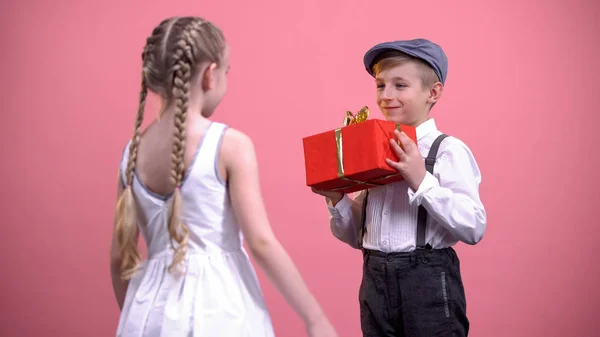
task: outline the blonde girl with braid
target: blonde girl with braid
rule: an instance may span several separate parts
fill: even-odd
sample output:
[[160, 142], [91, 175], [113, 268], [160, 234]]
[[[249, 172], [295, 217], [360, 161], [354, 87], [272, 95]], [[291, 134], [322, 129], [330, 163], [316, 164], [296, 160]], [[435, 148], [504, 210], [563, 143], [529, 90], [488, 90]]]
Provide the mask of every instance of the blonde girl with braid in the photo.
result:
[[[252, 141], [243, 133], [209, 119], [226, 93], [229, 49], [221, 31], [212, 23], [196, 17], [173, 17], [163, 21], [154, 29], [143, 50], [140, 101], [132, 138], [124, 149], [119, 172], [118, 197], [111, 251], [111, 271], [114, 290], [121, 313], [116, 336], [172, 337], [185, 336], [235, 337], [240, 336], [265, 337], [274, 336], [272, 324], [255, 271], [242, 244], [244, 239], [256, 262], [303, 320], [309, 336], [332, 337], [337, 335], [317, 302], [306, 286], [292, 261], [271, 230], [260, 192], [257, 163]], [[155, 93], [163, 101], [160, 117], [145, 129], [141, 129], [147, 92]], [[144, 261], [137, 248], [140, 233], [144, 238], [149, 253]]]

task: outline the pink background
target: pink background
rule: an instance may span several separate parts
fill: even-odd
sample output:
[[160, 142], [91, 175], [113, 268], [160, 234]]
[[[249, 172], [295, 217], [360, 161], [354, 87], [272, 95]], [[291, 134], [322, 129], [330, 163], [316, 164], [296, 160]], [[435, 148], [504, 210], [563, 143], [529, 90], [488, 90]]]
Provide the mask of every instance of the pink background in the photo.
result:
[[[472, 148], [483, 172], [482, 197], [488, 213], [488, 227], [484, 240], [475, 247], [458, 244], [473, 336], [591, 336], [600, 329], [598, 281], [598, 248], [600, 195], [596, 178], [598, 158], [593, 135], [599, 123], [596, 86], [599, 76], [598, 5], [591, 1], [476, 1], [386, 1], [330, 0], [280, 1], [276, 0], [207, 2], [193, 1], [102, 1], [3, 1], [0, 5], [2, 148], [2, 255], [0, 336], [114, 336], [119, 313], [111, 289], [108, 260], [115, 199], [117, 163], [132, 130], [139, 86], [140, 54], [145, 39], [155, 25], [166, 16], [186, 14], [203, 16], [221, 26], [232, 48], [229, 92], [214, 118], [252, 135], [257, 148], [264, 196], [273, 227], [342, 336], [360, 336], [357, 296], [361, 272], [360, 253], [335, 240], [329, 231], [325, 204], [305, 186], [301, 137], [339, 126], [346, 110], [356, 111], [366, 104], [381, 118], [375, 106], [375, 85], [362, 66], [362, 54], [375, 43], [386, 40], [425, 37], [442, 44], [449, 58], [449, 72], [445, 95], [432, 114], [443, 131], [461, 138]], [[304, 336], [302, 323], [259, 270], [259, 274], [278, 336]]]

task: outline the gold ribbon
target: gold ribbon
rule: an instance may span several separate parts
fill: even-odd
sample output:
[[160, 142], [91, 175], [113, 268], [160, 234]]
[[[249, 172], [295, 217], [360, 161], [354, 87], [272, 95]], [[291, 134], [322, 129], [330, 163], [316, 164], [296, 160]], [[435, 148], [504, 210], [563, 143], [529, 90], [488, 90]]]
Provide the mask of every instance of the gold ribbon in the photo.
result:
[[355, 116], [351, 111], [347, 111], [342, 125], [347, 126], [364, 122], [368, 119], [370, 112], [367, 106], [364, 106]]
[[[360, 184], [369, 185], [373, 187], [381, 186], [384, 184], [373, 183], [375, 182], [369, 182], [352, 179], [345, 177], [343, 154], [343, 149], [342, 128], [347, 126], [361, 123], [366, 121], [370, 113], [368, 107], [364, 106], [356, 115], [349, 111], [346, 112], [346, 116], [344, 119], [342, 127], [335, 129], [336, 148], [338, 169], [338, 178], [355, 183], [330, 190], [332, 191], [336, 191]], [[383, 180], [400, 174], [398, 173], [393, 174], [380, 178], [375, 179], [377, 180]], [[400, 125], [396, 122], [396, 129], [401, 131]]]

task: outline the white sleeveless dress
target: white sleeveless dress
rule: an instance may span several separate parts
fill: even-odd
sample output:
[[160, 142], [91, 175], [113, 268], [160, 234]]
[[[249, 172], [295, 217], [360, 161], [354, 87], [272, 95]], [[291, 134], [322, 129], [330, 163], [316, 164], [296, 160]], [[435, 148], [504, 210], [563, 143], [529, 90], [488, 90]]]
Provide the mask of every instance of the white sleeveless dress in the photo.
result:
[[[142, 268], [130, 282], [127, 292], [117, 331], [118, 337], [230, 337], [246, 336], [259, 337], [274, 337], [271, 320], [254, 269], [242, 244], [243, 238], [230, 204], [227, 188], [219, 173], [217, 164], [218, 152], [226, 125], [212, 121], [202, 140], [193, 161], [184, 178], [181, 188], [183, 205], [182, 210], [182, 221], [188, 226], [190, 233], [186, 273], [178, 278], [168, 273], [168, 267], [172, 260], [172, 251], [167, 230], [167, 222], [170, 197], [158, 195], [149, 190], [136, 175], [132, 186], [138, 207], [138, 225], [148, 247], [148, 260], [143, 262]], [[121, 163], [121, 179], [125, 181], [124, 175], [129, 154], [127, 145]]]

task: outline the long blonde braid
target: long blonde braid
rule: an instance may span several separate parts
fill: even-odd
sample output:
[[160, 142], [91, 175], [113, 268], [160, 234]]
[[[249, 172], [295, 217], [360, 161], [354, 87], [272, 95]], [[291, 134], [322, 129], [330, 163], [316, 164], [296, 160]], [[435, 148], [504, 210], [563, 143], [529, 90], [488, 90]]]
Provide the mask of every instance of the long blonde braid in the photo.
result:
[[[174, 76], [172, 92], [172, 95], [175, 100], [174, 128], [174, 138], [172, 154], [172, 161], [171, 180], [175, 187], [172, 206], [169, 213], [168, 228], [171, 245], [175, 252], [173, 260], [168, 271], [173, 272], [178, 265], [184, 261], [187, 250], [189, 235], [189, 230], [186, 225], [182, 223], [179, 216], [181, 211], [181, 194], [180, 187], [183, 180], [185, 167], [184, 162], [184, 157], [186, 141], [186, 123], [188, 108], [190, 77], [191, 79], [191, 66], [190, 64], [193, 59], [191, 55], [191, 47], [183, 38], [178, 41], [175, 53], [175, 65], [173, 69]], [[177, 246], [173, 243], [176, 242]]]

